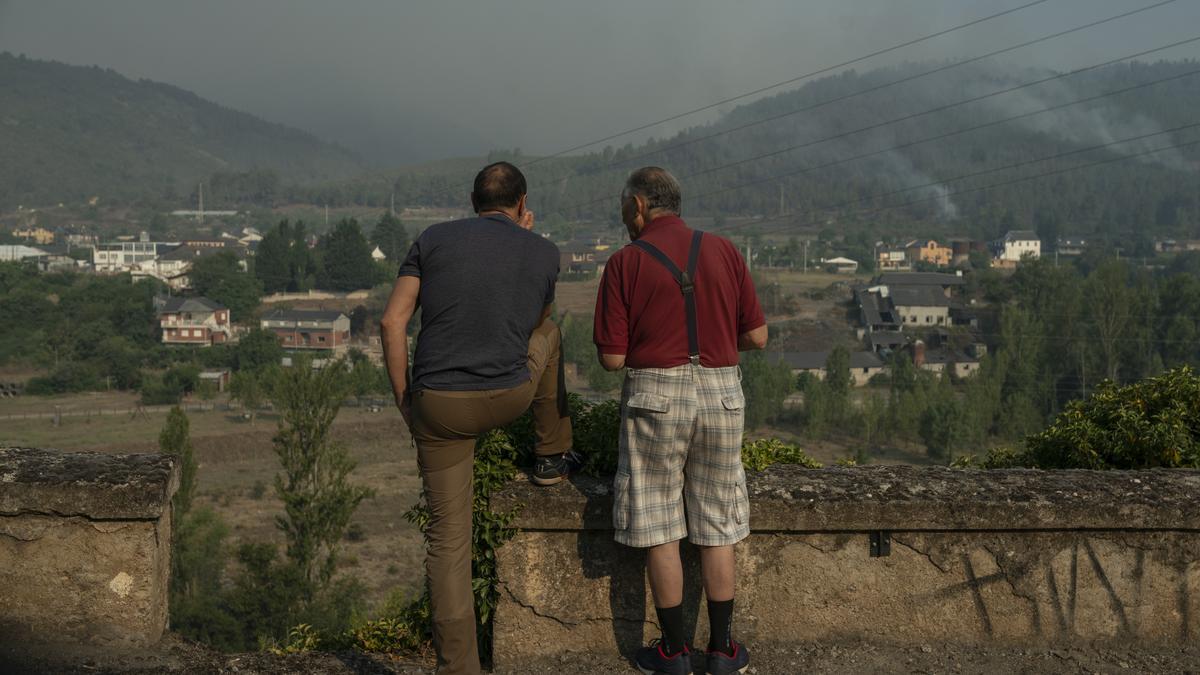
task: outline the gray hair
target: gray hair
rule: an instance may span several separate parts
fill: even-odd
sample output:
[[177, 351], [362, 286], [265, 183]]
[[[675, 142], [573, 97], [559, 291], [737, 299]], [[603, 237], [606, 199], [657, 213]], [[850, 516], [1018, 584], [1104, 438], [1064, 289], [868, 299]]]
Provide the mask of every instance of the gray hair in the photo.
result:
[[623, 193], [623, 197], [638, 195], [644, 198], [647, 202], [649, 209], [661, 209], [677, 215], [681, 213], [681, 187], [676, 178], [663, 168], [652, 166], [636, 169], [627, 179]]

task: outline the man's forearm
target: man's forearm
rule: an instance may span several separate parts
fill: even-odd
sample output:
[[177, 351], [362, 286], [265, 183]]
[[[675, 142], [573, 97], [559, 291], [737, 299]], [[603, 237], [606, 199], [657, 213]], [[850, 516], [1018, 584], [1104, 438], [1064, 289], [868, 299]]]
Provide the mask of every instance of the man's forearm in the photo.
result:
[[763, 325], [738, 336], [738, 351], [744, 351], [761, 350], [766, 347], [768, 339], [768, 327]]
[[395, 396], [398, 400], [404, 395], [408, 384], [407, 375], [408, 361], [407, 338], [407, 326], [391, 327], [385, 325], [381, 327], [381, 337], [385, 361], [389, 377]]

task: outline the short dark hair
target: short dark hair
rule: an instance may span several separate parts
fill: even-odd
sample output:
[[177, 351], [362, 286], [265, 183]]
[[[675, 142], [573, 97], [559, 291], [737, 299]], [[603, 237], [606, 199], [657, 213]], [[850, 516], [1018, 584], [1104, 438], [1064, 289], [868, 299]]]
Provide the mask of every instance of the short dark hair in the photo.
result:
[[677, 215], [681, 213], [681, 204], [682, 200], [680, 183], [667, 170], [652, 165], [635, 170], [628, 178], [625, 185], [625, 195], [639, 195], [646, 199], [650, 209], [662, 209]]
[[488, 165], [479, 171], [474, 180], [472, 193], [474, 206], [477, 211], [515, 207], [521, 198], [527, 191], [526, 179], [520, 170], [510, 162], [500, 161]]

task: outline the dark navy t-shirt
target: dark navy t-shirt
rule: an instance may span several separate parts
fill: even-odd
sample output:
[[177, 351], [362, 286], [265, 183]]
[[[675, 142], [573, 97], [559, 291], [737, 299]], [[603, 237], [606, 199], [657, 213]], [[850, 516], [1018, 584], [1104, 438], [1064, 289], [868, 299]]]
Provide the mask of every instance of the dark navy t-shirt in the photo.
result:
[[531, 378], [526, 364], [528, 343], [546, 305], [553, 301], [559, 265], [559, 251], [553, 243], [520, 227], [506, 216], [497, 214], [441, 223], [429, 227], [415, 240], [398, 274], [421, 278], [418, 302], [421, 309], [421, 325], [413, 362], [411, 389], [456, 390], [506, 389], [521, 385]]

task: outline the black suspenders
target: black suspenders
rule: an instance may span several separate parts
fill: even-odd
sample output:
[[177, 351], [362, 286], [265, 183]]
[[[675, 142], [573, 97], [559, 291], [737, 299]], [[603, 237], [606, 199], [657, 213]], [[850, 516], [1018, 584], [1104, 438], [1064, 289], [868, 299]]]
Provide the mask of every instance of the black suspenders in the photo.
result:
[[656, 247], [642, 240], [634, 240], [632, 244], [648, 253], [668, 270], [679, 284], [684, 300], [688, 339], [689, 361], [694, 365], [700, 365], [700, 356], [694, 283], [695, 271], [698, 260], [703, 232], [694, 230], [692, 237], [686, 272], [681, 271], [668, 256]]

